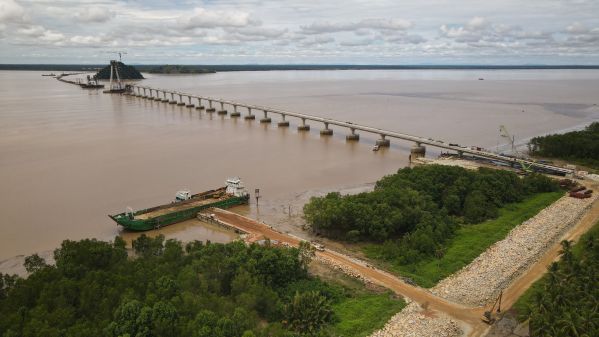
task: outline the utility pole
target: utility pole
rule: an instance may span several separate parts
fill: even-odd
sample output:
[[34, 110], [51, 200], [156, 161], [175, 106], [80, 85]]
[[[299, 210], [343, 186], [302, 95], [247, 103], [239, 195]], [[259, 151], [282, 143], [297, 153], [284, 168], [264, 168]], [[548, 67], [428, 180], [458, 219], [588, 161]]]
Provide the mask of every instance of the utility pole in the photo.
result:
[[260, 189], [256, 188], [255, 191], [256, 206], [260, 205], [259, 204], [259, 198], [261, 197], [260, 194]]

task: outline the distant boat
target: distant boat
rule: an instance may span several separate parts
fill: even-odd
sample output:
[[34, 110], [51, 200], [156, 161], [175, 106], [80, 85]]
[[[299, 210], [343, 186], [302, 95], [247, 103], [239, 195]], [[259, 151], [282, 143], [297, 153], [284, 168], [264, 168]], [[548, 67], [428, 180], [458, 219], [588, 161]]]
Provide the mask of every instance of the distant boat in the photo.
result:
[[53, 73], [49, 73], [51, 74], [42, 74], [42, 76], [53, 76], [51, 77], [57, 76]]
[[485, 79], [481, 77], [477, 79], [479, 80], [480, 81], [484, 80]]

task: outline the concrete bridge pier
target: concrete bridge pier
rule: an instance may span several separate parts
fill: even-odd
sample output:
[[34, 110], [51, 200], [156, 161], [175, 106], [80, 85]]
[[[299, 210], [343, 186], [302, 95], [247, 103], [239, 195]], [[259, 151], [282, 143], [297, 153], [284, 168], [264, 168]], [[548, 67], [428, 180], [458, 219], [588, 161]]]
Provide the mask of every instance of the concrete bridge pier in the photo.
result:
[[171, 97], [171, 101], [170, 99], [169, 104], [177, 104], [177, 102], [174, 98], [174, 93], [170, 92]]
[[209, 104], [209, 106], [206, 110], [206, 112], [211, 113], [215, 112], [216, 110], [212, 105], [213, 101], [212, 100], [208, 100]]
[[268, 112], [267, 110], [263, 110], [264, 114], [264, 116], [261, 120], [260, 118], [260, 123], [271, 123], [271, 118], [267, 116]]
[[325, 128], [321, 130], [320, 131], [320, 135], [325, 136], [329, 136], [333, 135], [333, 130], [331, 129], [329, 129], [329, 123], [325, 122], [324, 123]]
[[416, 142], [410, 151], [410, 158], [411, 160], [419, 158], [425, 157], [426, 152], [426, 148], [420, 143]]
[[286, 116], [285, 114], [281, 114], [282, 119], [279, 123], [278, 121], [278, 127], [289, 127], [289, 121], [286, 120]]
[[237, 109], [237, 105], [233, 105], [233, 112], [229, 115], [232, 117], [239, 117], [241, 115], [238, 111]]
[[224, 103], [222, 102], [220, 102], [220, 106], [221, 108], [218, 112], [217, 111], [218, 115], [225, 115], [227, 114], [227, 110], [224, 107]]
[[155, 101], [159, 101], [160, 100], [159, 95], [159, 94], [158, 90], [155, 90], [156, 94], [156, 95], [155, 97], [153, 91], [150, 92], [151, 97], [149, 98]]
[[197, 110], [203, 110], [205, 108], [202, 104], [202, 99], [198, 97], [198, 105], [196, 107]]
[[248, 107], [247, 110], [248, 108], [248, 115], [247, 115], [243, 118], [246, 120], [253, 120], [255, 119], [255, 115], [252, 114], [252, 109]]
[[359, 134], [355, 133], [355, 129], [350, 127], [351, 133], [352, 134], [346, 135], [346, 141], [359, 141]]
[[376, 141], [376, 145], [378, 145], [380, 147], [389, 147], [390, 145], [390, 140], [385, 138], [385, 136], [384, 134], [380, 134], [381, 138]]
[[187, 103], [186, 107], [191, 108], [195, 107], [194, 106], [194, 104], [192, 102], [192, 98], [191, 96], [187, 96], [188, 98], [188, 105]]
[[143, 88], [143, 94], [142, 98], [147, 98], [146, 88]]
[[179, 102], [176, 104], [179, 106], [183, 106], [186, 104], [183, 101], [183, 97], [182, 99], [183, 95], [182, 94], [178, 94], [179, 96]]
[[167, 100], [167, 95], [166, 91], [163, 91], [163, 97], [164, 97], [161, 101], [165, 103], [169, 102], [168, 98]]
[[309, 131], [311, 126], [306, 124], [306, 119], [304, 118], [302, 118], [302, 124], [297, 127], [297, 130], [300, 131]]

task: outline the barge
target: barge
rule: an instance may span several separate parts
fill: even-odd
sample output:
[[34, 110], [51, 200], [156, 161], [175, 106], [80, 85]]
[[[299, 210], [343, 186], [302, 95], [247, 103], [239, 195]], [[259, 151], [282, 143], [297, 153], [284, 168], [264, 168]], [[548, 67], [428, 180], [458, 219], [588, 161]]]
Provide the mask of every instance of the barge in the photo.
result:
[[226, 182], [226, 186], [192, 195], [188, 190], [177, 192], [176, 197], [174, 202], [137, 211], [128, 208], [125, 212], [118, 214], [108, 216], [118, 224], [129, 230], [136, 231], [145, 231], [159, 228], [176, 223], [195, 218], [198, 212], [207, 208], [214, 207], [225, 208], [242, 204], [247, 204], [249, 200], [249, 195], [239, 178], [229, 178]]

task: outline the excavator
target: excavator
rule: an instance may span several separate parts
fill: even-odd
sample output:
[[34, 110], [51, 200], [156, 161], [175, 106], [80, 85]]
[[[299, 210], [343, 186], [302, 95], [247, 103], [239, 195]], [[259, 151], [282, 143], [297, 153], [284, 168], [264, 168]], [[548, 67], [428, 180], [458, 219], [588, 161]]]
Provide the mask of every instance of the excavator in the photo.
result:
[[[495, 322], [497, 318], [497, 313], [498, 315], [501, 311], [502, 290], [499, 295], [496, 299], [493, 305], [490, 310], [484, 312], [483, 317], [482, 315], [481, 320], [487, 324], [491, 325]], [[495, 312], [495, 307], [497, 307], [497, 308]]]

